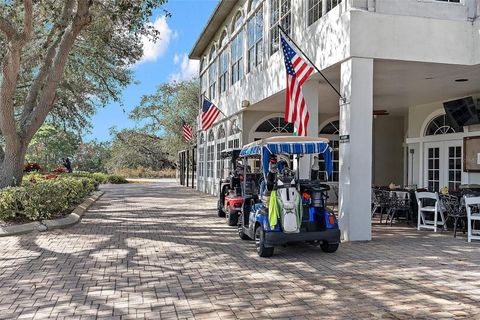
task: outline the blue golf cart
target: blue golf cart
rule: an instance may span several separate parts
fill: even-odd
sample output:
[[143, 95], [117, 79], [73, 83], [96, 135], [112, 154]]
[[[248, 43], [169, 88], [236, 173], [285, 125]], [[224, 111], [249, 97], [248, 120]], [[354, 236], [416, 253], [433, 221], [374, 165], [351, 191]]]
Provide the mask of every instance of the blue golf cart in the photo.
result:
[[[255, 239], [257, 253], [262, 257], [268, 257], [273, 255], [274, 247], [293, 242], [318, 242], [323, 251], [331, 253], [338, 249], [340, 241], [340, 232], [337, 220], [334, 213], [326, 209], [329, 186], [316, 179], [299, 179], [300, 158], [304, 155], [323, 156], [325, 170], [329, 176], [332, 171], [332, 158], [327, 139], [304, 137], [273, 137], [254, 142], [243, 147], [239, 155], [243, 160], [244, 178], [242, 185], [242, 195], [244, 202], [238, 222], [238, 233], [242, 240]], [[251, 167], [260, 167], [259, 172], [252, 172]], [[296, 168], [291, 164], [296, 161]]]

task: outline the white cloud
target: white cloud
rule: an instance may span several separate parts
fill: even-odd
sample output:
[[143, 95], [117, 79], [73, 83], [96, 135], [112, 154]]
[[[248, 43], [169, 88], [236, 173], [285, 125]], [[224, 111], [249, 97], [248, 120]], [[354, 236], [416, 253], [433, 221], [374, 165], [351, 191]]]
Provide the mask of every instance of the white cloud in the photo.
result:
[[139, 62], [139, 63], [148, 62], [154, 62], [160, 57], [164, 55], [172, 39], [176, 38], [179, 34], [175, 31], [172, 31], [168, 25], [167, 21], [165, 16], [160, 16], [152, 24], [155, 29], [160, 33], [159, 37], [156, 41], [152, 41], [147, 37], [142, 38], [143, 49], [144, 51], [143, 56]]
[[179, 71], [172, 73], [169, 77], [170, 81], [180, 81], [189, 80], [198, 75], [199, 67], [199, 60], [190, 60], [186, 54], [179, 55], [175, 53], [173, 61], [175, 65], [179, 65], [180, 69]]

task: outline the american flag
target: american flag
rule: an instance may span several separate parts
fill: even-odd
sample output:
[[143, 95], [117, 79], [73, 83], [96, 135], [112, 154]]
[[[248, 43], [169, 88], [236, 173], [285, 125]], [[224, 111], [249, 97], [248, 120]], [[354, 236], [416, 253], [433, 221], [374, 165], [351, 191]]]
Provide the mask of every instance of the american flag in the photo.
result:
[[287, 75], [286, 96], [286, 107], [285, 120], [288, 122], [293, 123], [297, 130], [298, 136], [307, 136], [307, 127], [309, 119], [309, 114], [303, 96], [301, 87], [311, 74], [314, 68], [307, 63], [295, 52], [282, 33], [280, 35]]
[[193, 137], [193, 130], [191, 126], [185, 122], [184, 121], [182, 126], [183, 130], [183, 136], [186, 143], [187, 141], [187, 143], [191, 141]]
[[202, 110], [201, 120], [201, 124], [202, 130], [206, 131], [207, 130], [211, 127], [217, 118], [220, 113], [220, 110], [210, 101], [204, 98]]

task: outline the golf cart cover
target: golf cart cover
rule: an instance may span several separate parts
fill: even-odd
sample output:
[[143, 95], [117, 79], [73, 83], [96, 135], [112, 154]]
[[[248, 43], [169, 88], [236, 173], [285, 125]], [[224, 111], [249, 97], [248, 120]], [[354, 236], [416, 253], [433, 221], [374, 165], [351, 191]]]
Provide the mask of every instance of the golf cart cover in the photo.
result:
[[325, 162], [325, 169], [328, 175], [331, 176], [333, 169], [333, 165], [331, 151], [328, 144], [329, 140], [324, 138], [304, 137], [275, 137], [263, 139], [244, 146], [240, 153], [240, 157], [256, 156], [260, 156], [261, 159], [263, 172], [265, 179], [268, 173], [269, 161], [270, 155], [285, 154], [293, 155], [314, 154], [322, 154]]

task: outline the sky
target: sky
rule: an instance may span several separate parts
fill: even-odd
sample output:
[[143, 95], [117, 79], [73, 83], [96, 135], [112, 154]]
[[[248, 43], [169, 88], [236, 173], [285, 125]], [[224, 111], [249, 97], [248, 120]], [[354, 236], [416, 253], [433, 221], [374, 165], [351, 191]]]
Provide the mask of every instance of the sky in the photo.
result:
[[162, 10], [158, 10], [150, 20], [160, 33], [160, 39], [155, 43], [144, 41], [144, 57], [133, 67], [134, 75], [134, 82], [139, 80], [140, 84], [132, 84], [123, 91], [123, 107], [116, 103], [111, 103], [107, 107], [99, 109], [92, 119], [92, 128], [90, 133], [84, 135], [84, 140], [89, 141], [95, 139], [102, 141], [110, 140], [109, 129], [114, 126], [118, 129], [135, 127], [135, 122], [127, 118], [130, 111], [139, 104], [140, 100], [143, 95], [154, 93], [156, 88], [159, 84], [175, 80], [187, 80], [198, 74], [198, 61], [189, 60], [188, 55], [216, 6], [219, 0], [170, 0], [163, 6], [172, 16], [166, 19]]

